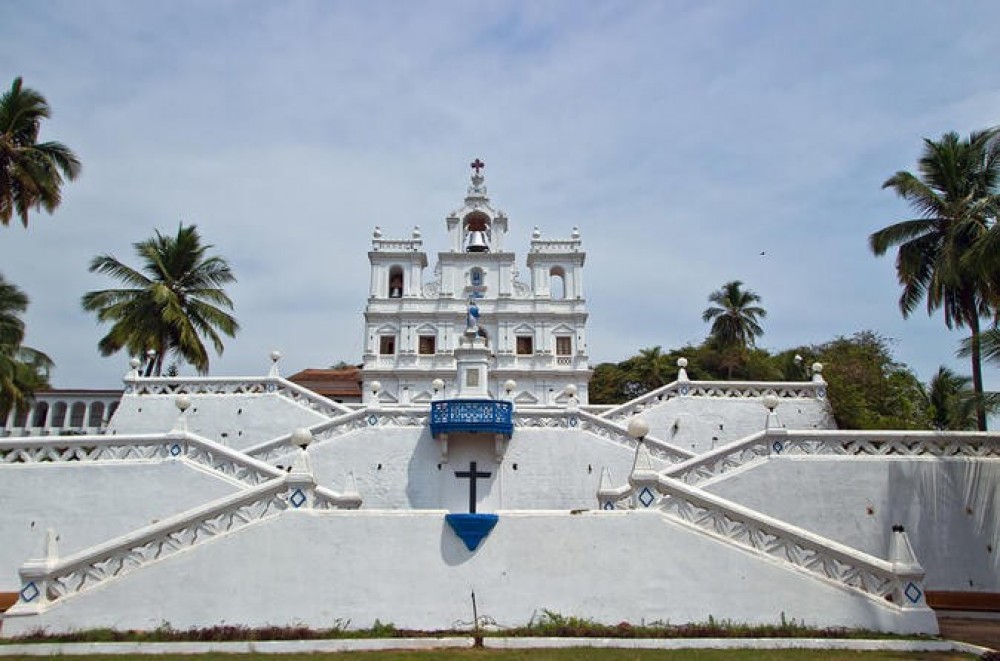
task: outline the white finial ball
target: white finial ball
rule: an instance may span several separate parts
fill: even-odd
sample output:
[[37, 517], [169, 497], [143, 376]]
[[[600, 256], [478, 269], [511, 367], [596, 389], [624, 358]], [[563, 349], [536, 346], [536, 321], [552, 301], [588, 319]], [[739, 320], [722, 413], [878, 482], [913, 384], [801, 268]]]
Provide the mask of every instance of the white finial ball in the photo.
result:
[[440, 391], [444, 389], [445, 383], [441, 378], [437, 378], [432, 381], [432, 388], [436, 391]]
[[133, 369], [138, 369], [141, 364], [141, 362], [139, 358], [133, 357], [129, 362], [130, 367]]
[[535, 226], [532, 232], [532, 239], [539, 239], [541, 236], [541, 232], [538, 226]]
[[313, 440], [312, 432], [305, 428], [297, 428], [292, 432], [290, 440], [291, 440], [292, 444], [304, 450]]
[[682, 369], [687, 367], [688, 365], [688, 359], [682, 357], [677, 359], [676, 363], [677, 367]]
[[371, 382], [370, 387], [373, 394], [377, 394], [382, 390], [382, 386], [381, 382], [376, 380]]
[[570, 384], [565, 387], [564, 391], [566, 395], [570, 397], [574, 397], [577, 395], [578, 389], [575, 384]]
[[282, 353], [279, 351], [275, 350], [269, 353], [270, 357], [270, 358], [274, 363], [278, 362], [282, 357]]
[[823, 364], [819, 362], [815, 362], [812, 366], [812, 372], [816, 374], [821, 374], [824, 368]]
[[580, 237], [580, 232], [578, 227], [574, 226], [572, 230], [571, 237], [574, 239], [579, 239]]
[[152, 359], [156, 356], [157, 352], [153, 349], [149, 349], [146, 353], [147, 358], [151, 360]]
[[795, 354], [793, 359], [796, 365], [802, 364], [803, 358], [800, 354]]
[[373, 238], [378, 239], [382, 238], [382, 232], [379, 226], [375, 226], [373, 233]]
[[769, 410], [773, 412], [778, 405], [780, 400], [777, 395], [773, 394], [769, 394], [764, 396], [762, 401], [764, 406]]
[[419, 226], [414, 226], [414, 228], [412, 234], [413, 239], [420, 239], [422, 235], [422, 234], [421, 230]]
[[648, 422], [644, 419], [640, 417], [634, 417], [629, 420], [627, 427], [627, 432], [630, 437], [637, 439], [643, 439], [649, 432], [650, 428]]
[[512, 379], [507, 379], [504, 384], [504, 388], [507, 393], [511, 393], [515, 390], [517, 386], [516, 382]]
[[175, 402], [176, 407], [182, 412], [186, 411], [191, 405], [191, 400], [189, 396], [185, 394], [181, 394], [176, 397]]

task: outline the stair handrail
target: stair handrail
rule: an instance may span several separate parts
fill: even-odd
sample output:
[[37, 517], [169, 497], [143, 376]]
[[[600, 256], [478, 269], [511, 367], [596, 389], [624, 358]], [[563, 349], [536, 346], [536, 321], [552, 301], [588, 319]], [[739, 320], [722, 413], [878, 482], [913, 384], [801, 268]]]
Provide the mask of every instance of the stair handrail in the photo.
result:
[[826, 397], [827, 383], [819, 381], [786, 381], [782, 382], [760, 381], [702, 381], [678, 380], [667, 384], [599, 414], [603, 419], [618, 420], [634, 416], [649, 408], [681, 396], [731, 398], [754, 398], [772, 394], [782, 398], [807, 398], [822, 399]]
[[[312, 436], [313, 442], [322, 442], [355, 431], [371, 427], [409, 427], [426, 425], [430, 414], [430, 406], [409, 405], [388, 407], [371, 406], [361, 409], [351, 409], [346, 413], [327, 421], [321, 422], [306, 428]], [[285, 456], [296, 448], [292, 432], [282, 435], [245, 448], [243, 452], [256, 459], [267, 462]]]
[[922, 603], [924, 592], [924, 572], [917, 564], [904, 567], [779, 520], [669, 477], [658, 475], [654, 483], [662, 497], [656, 507], [665, 516], [686, 526], [763, 555], [787, 562], [801, 570], [828, 579], [877, 599], [890, 601], [898, 607], [915, 607]]
[[[579, 428], [583, 430], [625, 446], [632, 450], [636, 448], [638, 441], [629, 435], [627, 428], [601, 416], [591, 414], [584, 411], [578, 411], [574, 414], [579, 418]], [[643, 440], [652, 455], [672, 464], [689, 460], [696, 455], [689, 451], [647, 434]]]
[[19, 570], [22, 584], [18, 602], [6, 613], [9, 617], [37, 612], [53, 602], [91, 588], [95, 585], [124, 575], [135, 569], [206, 541], [290, 510], [358, 509], [362, 502], [357, 493], [338, 493], [324, 487], [316, 486], [312, 474], [280, 471], [279, 476], [250, 488], [225, 496], [62, 558], [53, 557], [25, 562]]
[[712, 450], [671, 466], [662, 471], [663, 475], [683, 482], [690, 485], [695, 485], [713, 479], [737, 469], [764, 460], [771, 454], [767, 431], [760, 431], [742, 439], [720, 446]]
[[145, 434], [78, 435], [12, 438], [0, 438], [0, 464], [31, 463], [125, 461], [158, 461], [176, 459], [184, 459], [205, 467], [241, 485], [256, 485], [280, 475], [281, 471], [244, 453], [193, 433], [175, 430], [167, 433]]
[[124, 395], [167, 395], [186, 394], [193, 395], [216, 394], [275, 394], [304, 407], [327, 416], [337, 415], [352, 411], [349, 407], [324, 397], [313, 391], [278, 376], [250, 377], [150, 377], [126, 376], [123, 380], [125, 384]]

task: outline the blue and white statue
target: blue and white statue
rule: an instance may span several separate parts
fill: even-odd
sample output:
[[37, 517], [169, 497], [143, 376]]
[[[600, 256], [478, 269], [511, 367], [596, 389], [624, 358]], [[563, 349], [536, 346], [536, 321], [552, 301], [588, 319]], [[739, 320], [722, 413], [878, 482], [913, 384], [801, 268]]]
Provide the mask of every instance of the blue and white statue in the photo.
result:
[[468, 306], [466, 322], [467, 324], [466, 333], [473, 334], [478, 333], [478, 318], [480, 313], [478, 307], [473, 299], [471, 297], [468, 302]]

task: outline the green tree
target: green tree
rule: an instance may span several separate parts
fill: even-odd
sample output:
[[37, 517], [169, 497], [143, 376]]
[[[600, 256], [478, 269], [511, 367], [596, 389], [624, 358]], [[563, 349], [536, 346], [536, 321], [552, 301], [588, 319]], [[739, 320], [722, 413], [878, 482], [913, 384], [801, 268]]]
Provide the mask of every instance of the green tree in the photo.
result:
[[143, 356], [152, 351], [144, 369], [145, 375], [160, 375], [166, 356], [171, 355], [190, 364], [203, 374], [209, 371], [209, 359], [202, 337], [208, 337], [219, 355], [224, 349], [220, 332], [232, 338], [240, 328], [237, 321], [224, 310], [232, 310], [232, 302], [221, 287], [236, 280], [225, 259], [206, 255], [212, 245], [203, 245], [195, 225], [186, 227], [181, 224], [175, 237], [157, 233], [151, 238], [133, 245], [142, 264], [138, 271], [110, 255], [96, 256], [91, 263], [89, 271], [111, 276], [127, 287], [89, 292], [82, 299], [83, 309], [96, 313], [98, 321], [112, 323], [111, 330], [99, 341], [101, 355], [110, 355], [124, 348], [133, 356]]
[[725, 283], [721, 289], [710, 294], [708, 299], [713, 305], [703, 311], [702, 318], [704, 322], [712, 322], [708, 341], [722, 352], [723, 365], [727, 370], [727, 378], [732, 378], [733, 370], [745, 362], [747, 349], [755, 348], [756, 338], [764, 334], [759, 320], [766, 317], [766, 311], [757, 304], [761, 302], [761, 297], [752, 291], [742, 289], [743, 284], [739, 279]]
[[980, 430], [986, 430], [986, 412], [981, 399], [983, 392], [980, 350], [980, 319], [989, 314], [995, 293], [975, 250], [977, 243], [985, 237], [995, 219], [1000, 200], [997, 195], [997, 185], [1000, 178], [1000, 144], [995, 129], [973, 133], [965, 140], [952, 131], [937, 141], [925, 139], [923, 152], [918, 164], [918, 175], [905, 171], [898, 172], [883, 183], [883, 188], [892, 188], [919, 216], [896, 223], [874, 233], [869, 238], [870, 249], [879, 257], [897, 245], [896, 272], [903, 290], [899, 303], [903, 316], [908, 317], [922, 299], [926, 299], [928, 315], [942, 309], [947, 327], [969, 327], [971, 334], [970, 347], [973, 387], [977, 398], [977, 423]]
[[923, 386], [910, 369], [894, 360], [888, 340], [871, 331], [862, 331], [848, 338], [840, 337], [807, 350], [801, 355], [813, 357], [824, 365], [823, 376], [828, 384], [828, 396], [837, 426], [846, 429], [925, 429], [929, 427]]
[[74, 180], [81, 170], [80, 160], [69, 148], [58, 142], [38, 142], [41, 120], [50, 117], [51, 111], [46, 99], [34, 89], [24, 87], [19, 76], [13, 82], [10, 89], [0, 96], [0, 223], [7, 227], [15, 213], [26, 228], [30, 210], [44, 210], [51, 214], [61, 203], [61, 189], [64, 179]]
[[52, 362], [44, 353], [23, 345], [25, 328], [21, 315], [26, 311], [29, 301], [27, 296], [14, 284], [7, 282], [0, 274], [0, 419], [4, 419], [12, 407], [24, 407], [35, 391], [48, 385], [48, 377]]
[[938, 430], [958, 431], [975, 429], [977, 425], [975, 400], [976, 396], [970, 386], [971, 378], [959, 375], [942, 365], [929, 382], [926, 391], [928, 413], [931, 425]]

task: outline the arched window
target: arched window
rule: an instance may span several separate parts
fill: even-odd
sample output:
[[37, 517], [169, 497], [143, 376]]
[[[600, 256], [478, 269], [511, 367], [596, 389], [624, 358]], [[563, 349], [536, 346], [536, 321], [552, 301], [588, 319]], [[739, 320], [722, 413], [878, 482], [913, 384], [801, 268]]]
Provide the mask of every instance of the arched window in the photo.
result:
[[103, 421], [104, 405], [102, 402], [93, 402], [90, 407], [88, 423], [88, 427], [97, 428], [101, 427]]
[[563, 299], [566, 297], [565, 276], [565, 270], [561, 267], [557, 266], [551, 268], [549, 273], [550, 279], [550, 295], [552, 299]]
[[389, 271], [388, 294], [388, 298], [402, 298], [403, 294], [404, 281], [403, 276], [403, 269], [399, 266], [392, 266]]
[[46, 418], [49, 408], [48, 402], [40, 402], [35, 406], [32, 423], [32, 427], [39, 428], [44, 427], [46, 422]]
[[64, 426], [66, 417], [67, 407], [65, 402], [60, 401], [55, 403], [53, 407], [53, 414], [50, 421], [50, 426], [54, 428], [59, 428]]
[[75, 402], [71, 408], [69, 426], [72, 428], [83, 428], [86, 415], [86, 404], [83, 402]]

